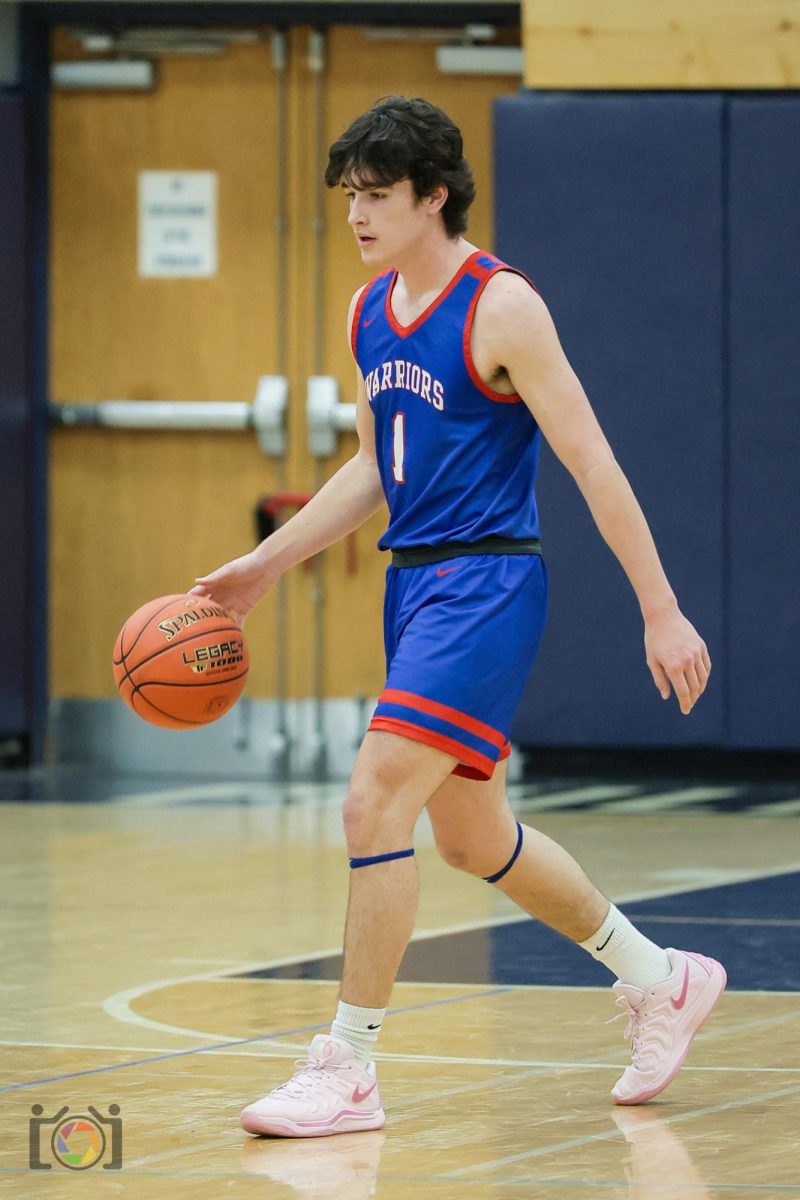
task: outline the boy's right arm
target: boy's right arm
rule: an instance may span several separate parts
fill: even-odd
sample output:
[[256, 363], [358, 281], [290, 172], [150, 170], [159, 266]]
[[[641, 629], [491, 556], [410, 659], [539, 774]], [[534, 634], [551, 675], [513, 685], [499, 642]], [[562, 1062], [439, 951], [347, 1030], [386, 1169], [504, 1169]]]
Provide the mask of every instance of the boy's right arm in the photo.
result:
[[[250, 553], [233, 560], [208, 575], [198, 578], [191, 592], [210, 597], [243, 619], [285, 571], [326, 548], [359, 527], [382, 506], [384, 498], [375, 452], [374, 422], [361, 372], [357, 369], [357, 410], [356, 423], [359, 445], [357, 453], [338, 470], [300, 511]], [[349, 327], [359, 293], [355, 294], [350, 307]]]

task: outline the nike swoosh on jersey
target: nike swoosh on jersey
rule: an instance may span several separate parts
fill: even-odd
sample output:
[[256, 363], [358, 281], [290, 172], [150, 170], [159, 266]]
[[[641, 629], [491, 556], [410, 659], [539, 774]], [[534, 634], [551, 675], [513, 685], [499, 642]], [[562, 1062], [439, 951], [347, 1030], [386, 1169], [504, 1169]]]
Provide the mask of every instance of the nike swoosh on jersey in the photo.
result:
[[456, 566], [452, 568], [444, 569], [439, 568], [436, 572], [437, 576], [441, 577], [450, 573], [458, 569]]
[[374, 1081], [370, 1087], [362, 1091], [359, 1085], [357, 1085], [353, 1092], [352, 1098], [354, 1103], [358, 1103], [366, 1099], [374, 1091], [377, 1086], [377, 1081]]

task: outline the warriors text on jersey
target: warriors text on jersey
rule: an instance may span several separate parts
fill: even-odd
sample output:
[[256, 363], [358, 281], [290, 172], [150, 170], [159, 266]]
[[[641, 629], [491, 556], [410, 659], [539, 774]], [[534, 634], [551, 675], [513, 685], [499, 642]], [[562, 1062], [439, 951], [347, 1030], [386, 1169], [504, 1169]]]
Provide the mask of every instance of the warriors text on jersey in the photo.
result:
[[540, 437], [535, 420], [520, 396], [495, 392], [479, 377], [471, 356], [470, 337], [477, 301], [488, 279], [500, 271], [514, 270], [487, 253], [473, 252], [441, 294], [410, 326], [400, 326], [391, 309], [391, 297], [397, 274], [394, 270], [375, 277], [362, 292], [353, 318], [352, 348], [363, 377], [374, 418], [378, 466], [390, 512], [390, 523], [379, 543], [381, 549], [438, 544], [449, 541], [472, 542], [490, 537], [535, 538], [539, 533], [534, 486]]

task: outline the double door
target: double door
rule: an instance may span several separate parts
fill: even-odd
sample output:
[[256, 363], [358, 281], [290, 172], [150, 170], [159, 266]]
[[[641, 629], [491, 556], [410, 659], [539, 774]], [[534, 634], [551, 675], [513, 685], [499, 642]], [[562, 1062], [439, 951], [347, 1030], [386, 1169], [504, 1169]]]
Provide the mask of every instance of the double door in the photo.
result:
[[[312, 490], [355, 450], [355, 434], [343, 433], [336, 453], [319, 466], [307, 448], [305, 400], [308, 377], [319, 372], [337, 377], [342, 401], [354, 401], [354, 369], [344, 328], [350, 295], [368, 278], [352, 239], [344, 195], [326, 190], [321, 179], [328, 144], [361, 112], [389, 92], [423, 96], [442, 106], [460, 124], [479, 185], [468, 234], [478, 245], [492, 245], [492, 104], [519, 85], [514, 78], [449, 77], [436, 71], [435, 44], [406, 37], [374, 40], [362, 26], [333, 26], [323, 36], [301, 27], [286, 32], [284, 70], [277, 69], [272, 30], [258, 28], [255, 41], [231, 46], [219, 57], [161, 57], [154, 90], [140, 93], [57, 92], [52, 95], [51, 395], [54, 403], [85, 400], [250, 400], [259, 375], [284, 374], [289, 382], [288, 447], [284, 460], [265, 459], [252, 434], [55, 429], [51, 441], [50, 635], [52, 695], [91, 698], [112, 695], [109, 649], [123, 617], [148, 598], [190, 587], [194, 578], [254, 545], [253, 511], [261, 496]], [[329, 696], [376, 695], [384, 682], [380, 606], [385, 561], [373, 550], [385, 519], [379, 514], [358, 534], [356, 559], [341, 545], [326, 555], [324, 692]], [[214, 171], [218, 181], [218, 268], [212, 278], [143, 278], [137, 272], [137, 180], [142, 171]], [[299, 569], [288, 578], [289, 695], [309, 696], [315, 687], [313, 623], [316, 582], [313, 574]], [[271, 594], [248, 623], [254, 656], [249, 695], [275, 695], [275, 600]], [[54, 37], [55, 58], [74, 58], [83, 51], [65, 29]]]

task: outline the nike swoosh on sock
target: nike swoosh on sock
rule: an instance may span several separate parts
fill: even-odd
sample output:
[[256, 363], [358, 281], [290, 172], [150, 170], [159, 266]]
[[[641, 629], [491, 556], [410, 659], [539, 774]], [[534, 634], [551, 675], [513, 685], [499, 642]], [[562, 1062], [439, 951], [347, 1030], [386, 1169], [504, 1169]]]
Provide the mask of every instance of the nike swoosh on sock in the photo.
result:
[[616, 929], [612, 928], [612, 930], [606, 939], [601, 945], [596, 947], [596, 951], [599, 952], [603, 950], [607, 946], [611, 939]]

